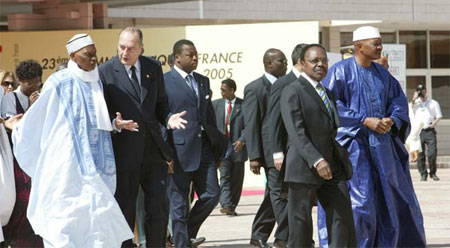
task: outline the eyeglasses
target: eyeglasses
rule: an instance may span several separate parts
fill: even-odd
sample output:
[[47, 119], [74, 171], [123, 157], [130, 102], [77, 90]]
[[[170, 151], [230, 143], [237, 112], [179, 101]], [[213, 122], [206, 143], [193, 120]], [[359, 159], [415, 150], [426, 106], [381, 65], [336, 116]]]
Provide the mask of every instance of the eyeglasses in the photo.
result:
[[310, 63], [316, 65], [320, 63], [321, 62], [323, 64], [328, 64], [329, 59], [327, 58], [317, 58], [313, 60], [306, 60]]
[[285, 59], [278, 59], [274, 60], [277, 61], [283, 64], [287, 64], [288, 61]]
[[14, 82], [10, 81], [4, 81], [3, 80], [2, 85], [9, 87], [10, 86], [14, 86]]

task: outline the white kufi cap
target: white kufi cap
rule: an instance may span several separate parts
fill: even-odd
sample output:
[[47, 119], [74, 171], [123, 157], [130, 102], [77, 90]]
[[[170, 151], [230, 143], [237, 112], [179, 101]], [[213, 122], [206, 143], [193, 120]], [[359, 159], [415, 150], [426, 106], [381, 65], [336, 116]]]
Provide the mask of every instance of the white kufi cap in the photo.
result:
[[353, 41], [357, 41], [362, 40], [377, 38], [381, 38], [381, 36], [378, 28], [377, 28], [370, 26], [362, 26], [364, 27], [360, 27], [353, 31]]
[[69, 55], [87, 46], [94, 44], [94, 43], [91, 37], [87, 34], [76, 34], [66, 43], [66, 47]]

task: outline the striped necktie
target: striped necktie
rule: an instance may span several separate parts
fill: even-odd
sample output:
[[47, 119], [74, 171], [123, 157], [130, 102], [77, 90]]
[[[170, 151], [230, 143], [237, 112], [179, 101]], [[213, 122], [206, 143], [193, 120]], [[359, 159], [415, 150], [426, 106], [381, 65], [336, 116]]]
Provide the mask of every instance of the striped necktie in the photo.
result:
[[332, 112], [330, 104], [328, 98], [326, 94], [326, 92], [322, 85], [319, 82], [316, 87], [317, 91], [318, 91], [319, 95], [323, 102], [326, 108], [330, 115], [332, 115]]

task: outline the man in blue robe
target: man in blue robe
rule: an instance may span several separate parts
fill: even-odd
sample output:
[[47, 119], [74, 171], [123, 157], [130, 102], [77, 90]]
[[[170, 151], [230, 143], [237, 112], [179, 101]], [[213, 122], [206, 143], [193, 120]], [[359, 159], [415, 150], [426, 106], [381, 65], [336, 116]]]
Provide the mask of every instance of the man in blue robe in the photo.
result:
[[35, 232], [43, 238], [45, 247], [92, 247], [99, 248], [120, 247], [123, 241], [134, 237], [114, 197], [116, 186], [116, 168], [110, 133], [112, 129], [98, 74], [97, 65], [96, 48], [90, 36], [86, 34], [77, 34], [66, 45], [70, 58], [67, 68], [52, 74], [46, 82], [39, 98], [28, 110], [14, 129], [12, 135], [15, 156], [21, 167], [32, 179], [31, 192], [27, 212], [27, 216]]
[[[426, 243], [422, 215], [414, 190], [410, 174], [408, 160], [408, 154], [403, 144], [409, 132], [408, 103], [399, 83], [383, 66], [372, 62], [380, 57], [382, 49], [381, 37], [377, 28], [367, 26], [356, 29], [353, 34], [353, 39], [355, 47], [355, 57], [339, 62], [332, 67], [323, 82], [335, 95], [340, 119], [340, 125], [336, 139], [342, 145], [349, 151], [354, 173], [352, 178], [348, 183], [352, 204], [357, 240], [357, 247], [425, 247]], [[319, 210], [319, 231], [322, 246], [326, 241], [326, 228], [323, 213]]]

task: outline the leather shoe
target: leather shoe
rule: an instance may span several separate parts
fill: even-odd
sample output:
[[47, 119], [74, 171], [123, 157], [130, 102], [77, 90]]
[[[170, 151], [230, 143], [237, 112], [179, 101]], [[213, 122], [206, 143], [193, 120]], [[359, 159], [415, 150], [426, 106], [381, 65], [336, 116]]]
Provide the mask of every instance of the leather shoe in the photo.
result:
[[251, 239], [250, 242], [250, 244], [259, 248], [270, 248], [272, 247], [268, 245], [266, 241], [260, 240]]
[[238, 214], [233, 210], [229, 208], [224, 207], [226, 208], [221, 208], [220, 211], [221, 213], [226, 214], [226, 215], [231, 217], [233, 216], [237, 216]]
[[430, 179], [431, 178], [435, 181], [439, 181], [440, 179], [437, 175], [433, 174], [434, 175], [430, 175]]
[[420, 181], [427, 181], [427, 174], [422, 174], [421, 177]]
[[280, 240], [282, 239], [275, 239], [275, 241], [273, 243], [273, 247], [278, 248], [286, 248], [287, 246], [286, 241]]
[[190, 239], [191, 245], [192, 247], [196, 247], [205, 242], [206, 240], [206, 238], [204, 237], [200, 237], [196, 238], [192, 238]]
[[221, 208], [220, 211], [221, 213], [229, 215], [233, 212], [233, 210], [229, 208], [225, 207], [223, 208]]

